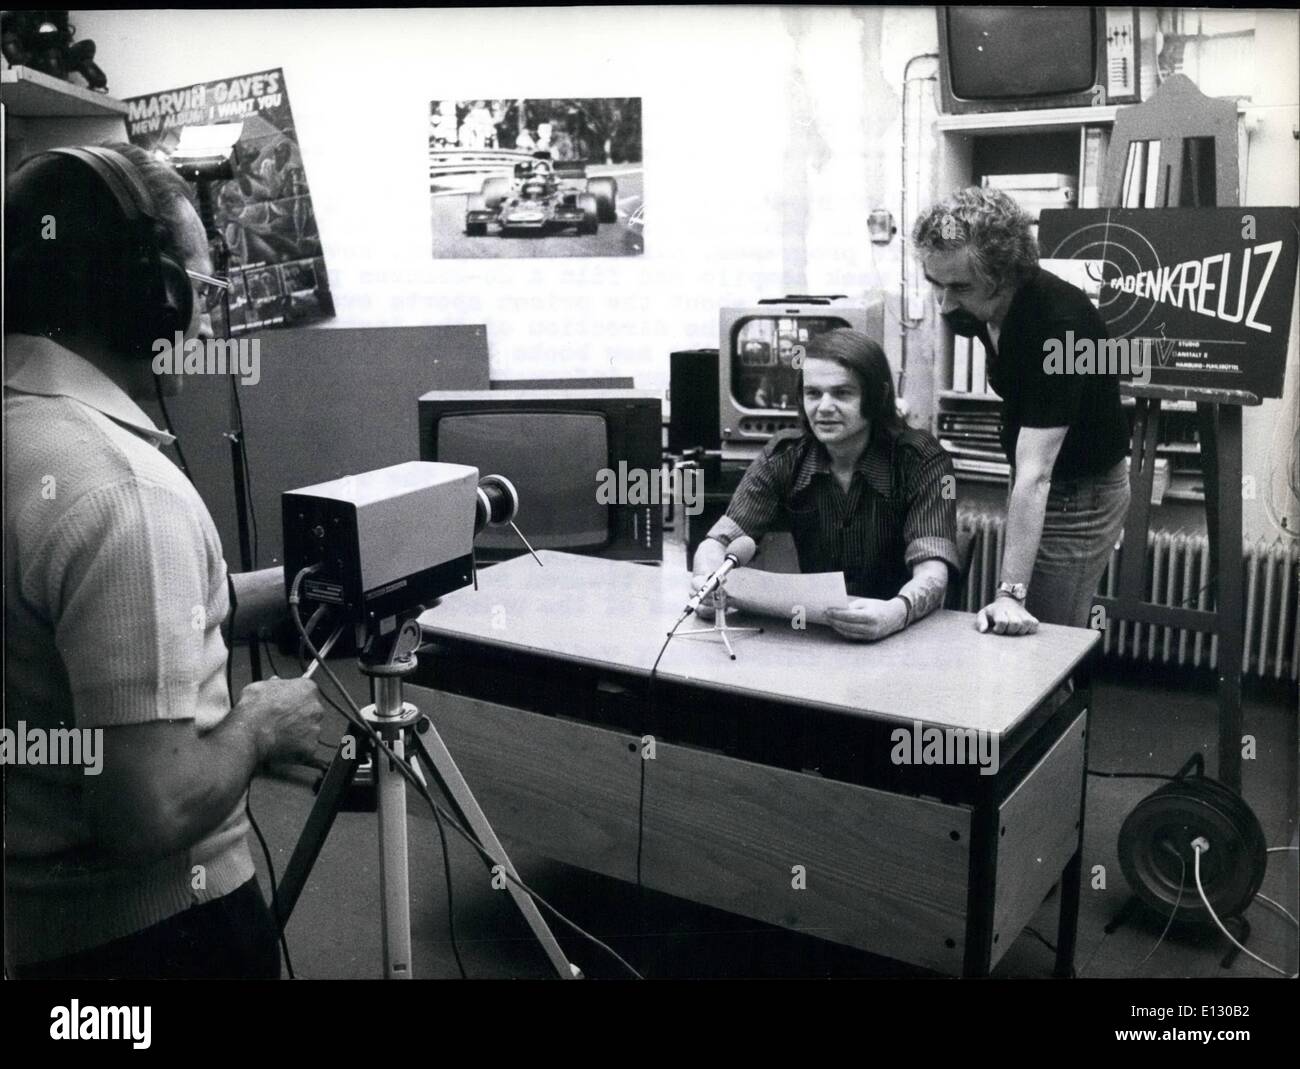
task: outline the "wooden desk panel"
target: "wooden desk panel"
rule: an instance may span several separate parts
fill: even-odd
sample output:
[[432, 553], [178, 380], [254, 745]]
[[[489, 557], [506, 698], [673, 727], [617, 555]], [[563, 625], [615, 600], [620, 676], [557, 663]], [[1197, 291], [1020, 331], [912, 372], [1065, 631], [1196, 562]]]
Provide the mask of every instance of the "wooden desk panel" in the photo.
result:
[[[972, 614], [942, 611], [879, 643], [853, 643], [818, 625], [799, 632], [774, 619], [761, 620], [768, 632], [736, 639], [739, 659], [733, 663], [713, 640], [674, 638], [659, 664], [659, 678], [881, 720], [990, 731], [1004, 737], [1063, 681], [1100, 638], [1097, 632], [1045, 624], [1037, 635], [1012, 638], [977, 634]], [[683, 571], [543, 551], [543, 568], [525, 556], [479, 572], [479, 590], [459, 590], [420, 618], [426, 633], [537, 653], [585, 664], [648, 675], [665, 636], [689, 594], [689, 576]]]
[[1079, 715], [1051, 749], [999, 808], [998, 871], [993, 922], [992, 965], [996, 964], [1036, 912], [1080, 842], [1078, 821], [1067, 818], [1081, 814], [1088, 717], [1086, 712]]
[[633, 883], [636, 878], [636, 835], [638, 822], [640, 757], [633, 738], [616, 732], [513, 709], [464, 696], [415, 688], [413, 701], [428, 713], [475, 797], [498, 835], [555, 859]]
[[[947, 973], [961, 972], [965, 946], [970, 810], [828, 780], [663, 743], [647, 766], [642, 874], [645, 885], [732, 912]], [[795, 889], [796, 866], [802, 866], [803, 889]]]

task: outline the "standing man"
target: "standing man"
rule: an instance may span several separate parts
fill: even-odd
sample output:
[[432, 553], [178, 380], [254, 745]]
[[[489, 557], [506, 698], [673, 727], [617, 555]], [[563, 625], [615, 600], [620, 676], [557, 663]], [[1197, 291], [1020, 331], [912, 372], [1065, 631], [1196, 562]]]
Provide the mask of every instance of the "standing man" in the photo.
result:
[[[278, 977], [277, 929], [259, 890], [248, 845], [245, 800], [251, 777], [263, 763], [312, 760], [323, 709], [315, 684], [303, 680], [271, 680], [246, 687], [233, 707], [225, 679], [227, 649], [221, 630], [230, 612], [227, 570], [215, 525], [194, 488], [159, 448], [174, 440], [156, 427], [136, 402], [179, 387], [179, 380], [154, 380], [152, 341], [211, 338], [208, 310], [222, 281], [213, 278], [205, 234], [184, 181], [136, 146], [43, 153], [21, 165], [10, 184], [6, 211], [5, 548], [5, 713], [10, 729], [92, 732], [101, 737], [99, 769], [21, 764], [6, 769], [5, 963], [16, 976], [53, 978]], [[268, 591], [262, 588], [239, 606], [243, 618]]]
[[1038, 621], [1088, 627], [1091, 602], [1128, 512], [1129, 484], [1124, 462], [1130, 440], [1115, 374], [1050, 374], [1044, 358], [1057, 342], [1068, 350], [1072, 339], [1107, 339], [1104, 321], [1085, 293], [1040, 267], [1029, 218], [1008, 195], [994, 188], [973, 187], [958, 191], [923, 214], [914, 227], [913, 240], [943, 316], [957, 335], [979, 337], [989, 354], [989, 381], [1001, 399], [1002, 446], [1012, 463], [1012, 481], [998, 598], [981, 610], [977, 625], [998, 634], [1017, 635], [1037, 631]]

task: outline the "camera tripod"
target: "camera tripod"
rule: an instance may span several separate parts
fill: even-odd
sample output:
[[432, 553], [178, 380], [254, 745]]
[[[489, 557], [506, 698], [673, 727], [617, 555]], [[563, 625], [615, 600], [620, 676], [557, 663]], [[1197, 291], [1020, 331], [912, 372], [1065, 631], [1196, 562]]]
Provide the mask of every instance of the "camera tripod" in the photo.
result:
[[[278, 924], [283, 930], [329, 833], [359, 767], [369, 755], [374, 762], [379, 830], [384, 978], [404, 979], [412, 977], [407, 824], [405, 781], [391, 759], [377, 749], [357, 726], [350, 723], [320, 784], [316, 800], [275, 895], [274, 908]], [[507, 876], [506, 887], [562, 980], [583, 978], [580, 970], [568, 960], [530, 895], [519, 887], [517, 873], [429, 717], [402, 697], [402, 679], [417, 667], [415, 651], [420, 641], [419, 624], [411, 618], [382, 642], [383, 650], [363, 654], [358, 661], [361, 671], [371, 679], [373, 703], [361, 712], [396, 755], [406, 758], [423, 786], [431, 776], [449, 801], [456, 818], [468, 829]]]

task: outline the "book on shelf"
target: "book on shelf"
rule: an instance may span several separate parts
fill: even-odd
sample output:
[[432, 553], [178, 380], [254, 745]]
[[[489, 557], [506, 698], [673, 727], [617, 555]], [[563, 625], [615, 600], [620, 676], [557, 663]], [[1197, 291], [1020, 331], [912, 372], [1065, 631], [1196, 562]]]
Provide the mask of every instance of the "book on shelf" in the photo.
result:
[[1006, 462], [1005, 454], [1000, 448], [984, 449], [975, 447], [971, 444], [941, 437], [939, 441], [941, 446], [951, 454], [972, 459], [1002, 463]]
[[985, 475], [993, 475], [1009, 478], [1010, 472], [1010, 464], [1004, 461], [999, 462], [971, 459], [959, 456], [954, 456], [952, 461], [954, 470], [959, 473], [971, 473]]
[[957, 335], [954, 338], [953, 363], [952, 390], [956, 392], [969, 392], [971, 388], [970, 380], [971, 348], [971, 338]]
[[1046, 209], [1063, 209], [1075, 207], [1077, 199], [1076, 191], [1072, 187], [1058, 190], [1010, 190], [1006, 191], [1030, 217], [1036, 223], [1042, 211]]
[[1028, 190], [1049, 190], [1073, 186], [1077, 183], [1073, 176], [1065, 173], [1022, 173], [1020, 174], [991, 174], [983, 176], [982, 184], [987, 187], [997, 188], [1008, 192]]
[[971, 359], [970, 364], [970, 384], [969, 391], [973, 394], [983, 394], [987, 392], [987, 352], [981, 340], [973, 337], [970, 340]]
[[993, 420], [978, 420], [965, 418], [967, 414], [963, 413], [941, 413], [939, 418], [938, 425], [940, 432], [949, 432], [955, 434], [969, 434], [997, 441], [1000, 437], [1000, 424], [995, 414]]
[[1161, 150], [1161, 142], [1157, 140], [1149, 142], [1146, 157], [1145, 181], [1143, 199], [1141, 207], [1157, 207], [1157, 192], [1159, 177], [1159, 165]]
[[1130, 208], [1155, 207], [1159, 171], [1160, 141], [1134, 141], [1129, 144], [1125, 165], [1121, 207]]
[[1103, 179], [1105, 130], [1099, 126], [1085, 127], [1078, 202], [1080, 208], [1100, 208], [1101, 188]]
[[981, 180], [983, 186], [1000, 189], [1012, 197], [1036, 224], [1042, 210], [1074, 207], [1078, 199], [1078, 179], [1071, 175], [1063, 173], [1027, 173], [1023, 174], [998, 174], [984, 175]]
[[992, 444], [1000, 443], [1000, 435], [995, 428], [977, 424], [967, 424], [959, 422], [940, 422], [938, 427], [939, 433], [956, 439], [986, 442]]

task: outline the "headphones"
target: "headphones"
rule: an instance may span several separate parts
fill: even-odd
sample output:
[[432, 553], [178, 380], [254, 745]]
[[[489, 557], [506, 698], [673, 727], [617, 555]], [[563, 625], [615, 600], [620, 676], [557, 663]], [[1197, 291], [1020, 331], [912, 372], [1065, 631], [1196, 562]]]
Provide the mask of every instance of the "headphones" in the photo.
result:
[[[37, 205], [44, 199], [37, 190], [60, 185], [54, 174], [71, 168], [92, 172], [115, 204], [119, 218], [105, 234], [96, 220], [89, 255], [100, 262], [87, 283], [102, 291], [114, 325], [113, 342], [124, 355], [152, 359], [155, 339], [172, 340], [178, 330], [184, 334], [190, 323], [194, 302], [192, 286], [183, 265], [161, 247], [159, 237], [162, 230], [161, 214], [135, 165], [121, 153], [104, 147], [58, 148], [33, 156], [19, 167], [10, 189], [9, 201]], [[53, 295], [48, 275], [59, 276], [57, 231], [55, 240], [45, 240], [40, 233], [9, 234], [15, 243], [6, 274], [35, 306], [65, 300], [64, 311], [75, 315], [76, 295]], [[48, 211], [30, 211], [30, 225], [37, 228]]]

